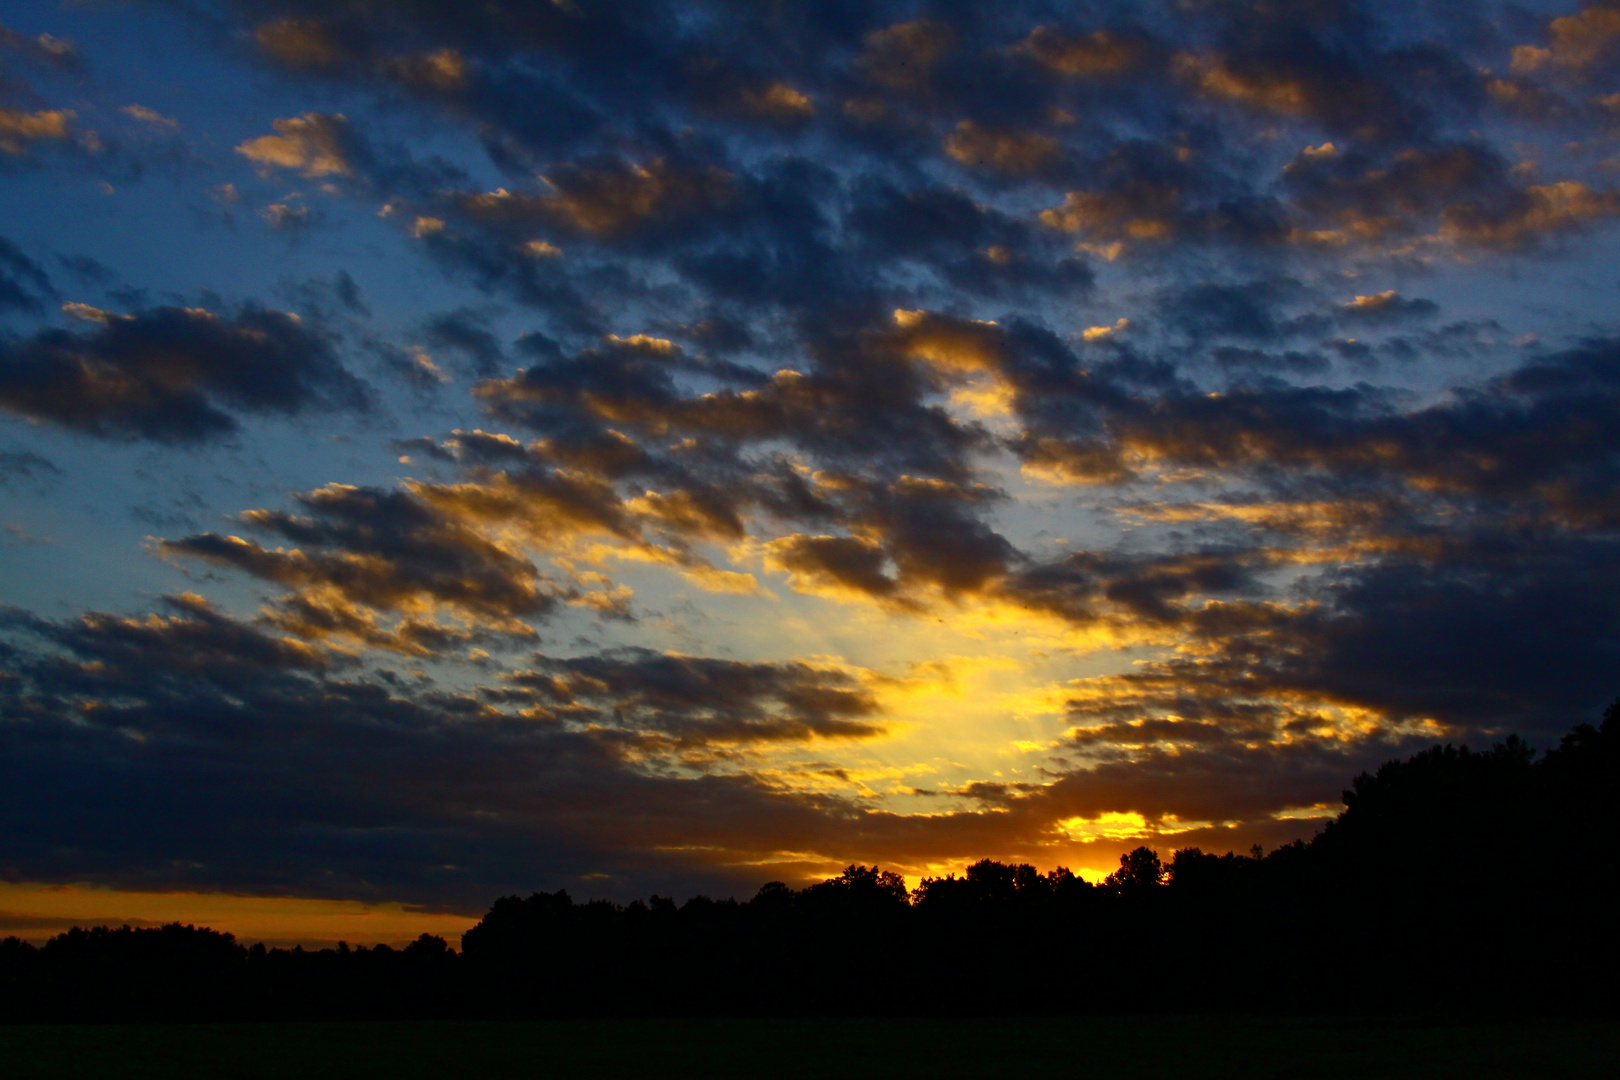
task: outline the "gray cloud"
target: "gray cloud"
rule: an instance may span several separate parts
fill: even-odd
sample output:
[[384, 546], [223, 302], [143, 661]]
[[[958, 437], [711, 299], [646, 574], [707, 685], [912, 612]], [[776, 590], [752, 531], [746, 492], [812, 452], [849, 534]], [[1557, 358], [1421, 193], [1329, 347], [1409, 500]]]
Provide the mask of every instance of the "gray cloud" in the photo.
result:
[[0, 408], [100, 437], [139, 438], [172, 443], [195, 443], [230, 435], [240, 426], [233, 412], [293, 415], [311, 409], [367, 409], [371, 398], [366, 387], [343, 367], [327, 337], [283, 313], [250, 307], [228, 317], [193, 308], [157, 308], [126, 316], [71, 304], [94, 328], [81, 332], [47, 329], [23, 339], [0, 342]]

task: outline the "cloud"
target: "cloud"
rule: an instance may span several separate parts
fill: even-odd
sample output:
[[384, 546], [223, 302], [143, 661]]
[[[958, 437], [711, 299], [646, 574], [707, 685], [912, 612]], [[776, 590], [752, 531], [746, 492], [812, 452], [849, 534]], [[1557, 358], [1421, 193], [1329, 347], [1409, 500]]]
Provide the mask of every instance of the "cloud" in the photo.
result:
[[0, 107], [0, 153], [19, 157], [28, 153], [34, 143], [65, 142], [73, 133], [72, 122], [76, 114], [71, 110], [50, 109], [30, 112], [11, 108]]
[[1170, 291], [1159, 301], [1163, 317], [1188, 335], [1199, 339], [1232, 338], [1255, 341], [1273, 341], [1285, 336], [1285, 330], [1275, 315], [1281, 303], [1299, 290], [1296, 282], [1262, 281], [1226, 284], [1204, 282]]
[[1467, 205], [1448, 207], [1443, 216], [1439, 235], [1444, 239], [1456, 243], [1514, 249], [1529, 246], [1544, 238], [1582, 230], [1598, 220], [1620, 216], [1620, 191], [1595, 191], [1576, 181], [1562, 181], [1551, 185], [1531, 185], [1518, 192], [1508, 205], [1482, 212], [1479, 208]]
[[1270, 196], [1247, 190], [1241, 179], [1199, 160], [1198, 152], [1191, 147], [1137, 140], [1121, 142], [1086, 171], [1102, 181], [1097, 186], [1067, 192], [1061, 205], [1040, 212], [1041, 224], [1062, 232], [1079, 234], [1090, 249], [1111, 259], [1127, 249], [1192, 240], [1247, 244], [1276, 242], [1287, 230], [1282, 207]]
[[346, 117], [340, 114], [307, 113], [301, 116], [274, 120], [272, 125], [277, 133], [247, 140], [236, 147], [236, 152], [259, 166], [296, 170], [306, 178], [347, 177], [354, 175], [357, 145]]
[[[1594, 538], [1541, 547], [1533, 570], [1521, 569], [1525, 550], [1499, 541], [1455, 542], [1439, 549], [1321, 576], [1298, 605], [1213, 604], [1193, 614], [1191, 641], [1174, 655], [1127, 674], [1079, 682], [1070, 710], [1082, 722], [1083, 744], [1153, 745], [1176, 734], [1157, 720], [1216, 721], [1240, 744], [1254, 741], [1256, 730], [1285, 742], [1290, 735], [1330, 741], [1423, 737], [1484, 738], [1514, 730], [1550, 738], [1613, 695], [1602, 664], [1617, 644], [1606, 622], [1619, 594], [1603, 563], [1612, 556], [1607, 541]], [[1547, 602], [1566, 616], [1553, 624], [1529, 614]], [[1138, 724], [1153, 720], [1142, 730], [1090, 726], [1096, 722]], [[1186, 729], [1195, 742], [1211, 734], [1203, 726]]]
[[652, 762], [687, 757], [700, 765], [740, 750], [874, 738], [885, 727], [870, 677], [856, 669], [801, 663], [751, 663], [643, 652], [546, 660], [483, 689], [480, 700], [384, 677], [346, 678], [307, 647], [222, 618], [190, 598], [176, 598], [174, 614], [131, 618], [95, 615], [57, 624], [29, 618], [16, 628], [47, 643], [0, 654], [8, 713], [29, 722], [4, 725], [5, 814], [30, 826], [8, 850], [3, 870], [16, 879], [93, 881], [123, 887], [194, 888], [478, 906], [533, 881], [593, 882], [596, 890], [642, 892], [659, 880], [703, 881], [722, 892], [755, 887], [762, 863], [804, 864], [808, 874], [848, 852], [910, 866], [995, 852], [1083, 852], [1065, 840], [1059, 820], [1139, 808], [1171, 832], [1184, 819], [1265, 815], [1286, 800], [1313, 802], [1388, 743], [1345, 754], [1314, 746], [1250, 752], [1213, 739], [1191, 773], [1198, 783], [1175, 785], [1168, 760], [1096, 765], [1037, 791], [982, 784], [967, 794], [994, 807], [905, 817], [827, 793], [799, 793], [742, 773], [661, 771]]
[[1512, 54], [1512, 69], [1515, 74], [1527, 74], [1540, 71], [1551, 65], [1571, 74], [1585, 75], [1613, 56], [1620, 43], [1620, 12], [1607, 5], [1591, 5], [1574, 14], [1554, 18], [1546, 25], [1548, 47], [1528, 45], [1516, 47]]
[[[927, 474], [962, 471], [954, 464], [977, 437], [920, 400], [928, 388], [915, 371], [882, 356], [882, 342], [838, 342], [841, 357], [809, 373], [784, 368], [768, 378], [741, 368], [715, 369], [696, 366], [678, 346], [658, 338], [613, 338], [572, 358], [534, 365], [510, 379], [487, 381], [476, 392], [495, 416], [548, 433], [581, 423], [655, 435], [671, 430], [713, 439], [719, 464], [729, 457], [724, 443], [786, 438], [832, 462], [872, 457]], [[684, 394], [675, 376], [683, 373], [716, 375], [725, 383], [744, 382], [708, 393]]]
[[291, 233], [298, 233], [311, 229], [323, 219], [323, 215], [307, 206], [293, 204], [286, 202], [268, 204], [259, 214], [270, 229], [280, 232]]
[[341, 627], [322, 627], [308, 616], [315, 610], [326, 610], [333, 621], [349, 604], [389, 612], [421, 615], [443, 607], [468, 618], [522, 634], [517, 619], [545, 617], [558, 603], [557, 593], [527, 558], [492, 541], [462, 520], [408, 491], [385, 491], [333, 484], [296, 497], [307, 515], [260, 509], [241, 515], [245, 524], [300, 545], [295, 548], [270, 548], [238, 536], [209, 533], [158, 543], [160, 553], [198, 559], [234, 568], [295, 590], [299, 604], [282, 617], [284, 625], [310, 627], [315, 637]]
[[63, 471], [47, 458], [30, 451], [2, 451], [0, 455], [0, 487], [6, 487], [21, 482], [26, 483], [31, 482], [48, 485], [54, 483], [63, 475]]
[[494, 335], [483, 324], [478, 312], [466, 309], [459, 309], [431, 317], [425, 324], [425, 334], [430, 344], [453, 350], [464, 356], [472, 373], [485, 377], [494, 376], [505, 361], [504, 350]]
[[179, 124], [174, 118], [165, 116], [153, 109], [137, 104], [132, 104], [122, 108], [120, 111], [138, 121], [158, 127], [173, 130], [178, 130]]
[[[605, 872], [628, 889], [672, 873], [697, 874], [734, 889], [723, 862], [748, 853], [817, 844], [859, 812], [834, 800], [803, 798], [736, 776], [655, 774], [624, 757], [629, 735], [685, 745], [865, 738], [877, 733], [874, 701], [853, 673], [801, 664], [755, 664], [647, 654], [562, 661], [517, 674], [492, 692], [582, 709], [578, 722], [509, 714], [475, 700], [379, 679], [342, 680], [308, 648], [223, 619], [189, 598], [178, 598], [176, 615], [128, 619], [97, 615], [61, 624], [26, 618], [20, 628], [48, 642], [47, 652], [25, 647], [0, 654], [8, 715], [31, 721], [4, 725], [7, 820], [30, 823], [27, 842], [7, 849], [4, 872], [34, 881], [61, 876], [125, 886], [198, 887], [373, 899], [389, 896], [475, 908], [529, 880]], [[715, 854], [674, 854], [697, 838]]]
[[1475, 74], [1457, 53], [1443, 46], [1387, 36], [1371, 4], [1341, 4], [1310, 10], [1243, 4], [1217, 10], [1218, 46], [1212, 52], [1184, 51], [1173, 60], [1174, 71], [1199, 95], [1264, 115], [1310, 120], [1333, 133], [1350, 133], [1369, 142], [1408, 137], [1433, 125], [1437, 116], [1468, 115], [1480, 98]]
[[[456, 657], [471, 658], [483, 651], [482, 646], [503, 647], [532, 640], [536, 635], [528, 625], [509, 619], [446, 624], [429, 617], [410, 615], [388, 622], [373, 608], [352, 601], [349, 590], [306, 584], [303, 588], [283, 596], [261, 612], [261, 621], [303, 641], [318, 642], [340, 648], [351, 646], [388, 651], [420, 659]], [[176, 554], [191, 554], [190, 549], [177, 549]]]
[[1095, 277], [1083, 260], [1052, 254], [1041, 231], [1026, 221], [973, 200], [962, 191], [920, 184], [905, 188], [875, 179], [858, 184], [844, 224], [858, 239], [866, 267], [899, 260], [937, 274], [945, 285], [991, 297], [1026, 296], [1029, 292], [1072, 297], [1086, 293]]
[[684, 67], [682, 80], [687, 91], [701, 107], [713, 114], [771, 127], [784, 132], [800, 130], [810, 123], [818, 111], [813, 99], [786, 81], [771, 77], [731, 58], [723, 58], [711, 53], [691, 58]]
[[50, 329], [0, 345], [0, 408], [100, 437], [145, 439], [173, 443], [196, 443], [233, 434], [240, 426], [232, 412], [294, 414], [313, 409], [367, 409], [370, 395], [364, 385], [343, 367], [327, 337], [287, 314], [249, 306], [229, 317], [194, 308], [157, 308], [119, 316], [82, 305], [67, 305], [90, 322], [93, 329], [79, 333]]
[[927, 88], [931, 69], [952, 51], [956, 43], [955, 31], [948, 24], [928, 19], [917, 19], [872, 31], [865, 36], [865, 50], [856, 65], [872, 80], [889, 88], [903, 92], [919, 92]]
[[969, 119], [960, 122], [944, 142], [946, 155], [962, 165], [992, 169], [1015, 175], [1037, 171], [1052, 161], [1059, 154], [1060, 144], [1055, 138], [1031, 132], [1013, 131], [994, 131], [983, 127]]
[[166, 681], [179, 690], [199, 679], [227, 691], [272, 673], [322, 670], [328, 662], [321, 652], [300, 642], [270, 636], [215, 611], [203, 597], [183, 594], [166, 599], [174, 614], [126, 618], [90, 613], [71, 623], [55, 624], [32, 619], [22, 620], [27, 629], [47, 637], [85, 659], [83, 666], [60, 668], [60, 678], [78, 680], [102, 693], [116, 693], [120, 680], [138, 681], [145, 676]]
[[783, 82], [773, 82], [761, 88], [746, 88], [741, 92], [742, 103], [746, 111], [772, 124], [783, 127], [793, 127], [807, 122], [816, 112], [814, 104], [809, 97]]
[[1058, 27], [1042, 25], [1031, 31], [1024, 45], [1040, 63], [1065, 76], [1092, 79], [1119, 77], [1137, 70], [1154, 58], [1154, 42], [1139, 33], [1122, 33], [1100, 28], [1087, 32], [1070, 32]]
[[487, 194], [470, 196], [463, 201], [463, 210], [476, 217], [508, 221], [530, 219], [548, 221], [577, 233], [600, 237], [618, 237], [666, 221], [698, 214], [727, 201], [731, 177], [719, 168], [693, 169], [659, 158], [641, 164], [611, 157], [562, 165], [544, 177], [553, 194], [538, 196], [518, 196], [501, 189]]
[[[473, 461], [553, 461], [602, 473], [590, 484], [547, 471], [503, 471], [470, 484], [419, 488], [421, 496], [492, 523], [526, 521], [533, 536], [584, 529], [637, 544], [649, 526], [683, 539], [739, 537], [758, 508], [807, 523], [838, 524], [847, 533], [795, 532], [767, 541], [767, 563], [805, 591], [914, 605], [924, 596], [993, 596], [1088, 621], [1095, 616], [1041, 593], [1019, 568], [1024, 557], [981, 518], [1000, 496], [984, 486], [898, 473], [883, 481], [855, 472], [819, 472], [790, 504], [753, 464], [726, 452], [676, 465], [641, 444], [684, 434], [763, 440], [787, 437], [834, 462], [863, 445], [864, 435], [828, 440], [822, 427], [839, 398], [815, 390], [817, 422], [793, 404], [812, 377], [781, 373], [754, 389], [685, 396], [674, 378], [689, 362], [673, 344], [617, 341], [572, 360], [541, 365], [481, 390], [497, 412], [559, 435], [582, 421], [609, 426], [591, 449], [563, 440], [524, 449], [512, 440], [463, 439], [453, 449]], [[1466, 401], [1403, 413], [1375, 390], [1259, 387], [1212, 395], [1172, 382], [1147, 382], [1145, 395], [1105, 367], [1082, 377], [1072, 353], [1053, 352], [1058, 367], [1033, 366], [1016, 330], [902, 311], [893, 329], [867, 339], [871, 352], [951, 377], [985, 374], [1008, 382], [1012, 409], [1038, 431], [1048, 410], [1064, 418], [1051, 436], [1023, 435], [1013, 444], [1028, 465], [1079, 480], [1110, 483], [1141, 468], [1201, 467], [1254, 472], [1284, 486], [1324, 474], [1347, 482], [1383, 476], [1415, 496], [1514, 497], [1558, 517], [1597, 512], [1606, 489], [1590, 487], [1606, 451], [1567, 436], [1612, 406], [1597, 367], [1608, 346], [1600, 343], [1546, 360], [1490, 384]], [[1110, 583], [1108, 600], [1141, 616], [1169, 619], [1156, 590], [1198, 596], [1251, 583], [1244, 558], [1208, 563], [1208, 576]], [[610, 485], [632, 477], [676, 482], [675, 490], [622, 497]], [[1264, 306], [1261, 323], [1218, 324], [1217, 329], [1277, 333]], [[1077, 440], [1074, 426], [1086, 415], [1094, 417], [1096, 436]], [[1270, 565], [1273, 555], [1260, 554], [1248, 567]], [[694, 487], [698, 464], [712, 479]], [[1182, 299], [1176, 306], [1197, 312], [1201, 305]]]
[[692, 752], [717, 747], [832, 739], [869, 739], [884, 733], [878, 700], [859, 674], [832, 667], [803, 663], [749, 663], [638, 650], [621, 657], [602, 655], [567, 660], [540, 658], [537, 668], [508, 675], [511, 686], [529, 691], [538, 708], [630, 736], [638, 752], [657, 750]]
[[57, 295], [45, 270], [10, 241], [0, 236], [0, 312], [11, 311], [42, 312], [45, 303]]
[[1078, 437], [1074, 419], [1044, 435], [1047, 421], [1026, 411], [1029, 426], [1013, 445], [1029, 469], [1083, 483], [1111, 482], [1142, 469], [1197, 468], [1268, 475], [1281, 484], [1326, 475], [1345, 481], [1374, 478], [1416, 491], [1530, 500], [1556, 514], [1598, 513], [1611, 456], [1609, 448], [1578, 433], [1602, 427], [1616, 402], [1604, 366], [1615, 345], [1605, 338], [1539, 359], [1444, 402], [1402, 412], [1387, 392], [1366, 385], [1341, 389], [1264, 384], [1203, 393], [1173, 382], [1145, 393], [1094, 376], [1069, 387], [1065, 396], [1068, 417], [1093, 416], [1097, 433]]
[[1186, 624], [1195, 608], [1222, 594], [1244, 597], [1259, 592], [1258, 572], [1266, 568], [1265, 554], [1229, 550], [1180, 555], [1130, 556], [1112, 553], [1078, 552], [1054, 561], [1027, 566], [1000, 585], [1000, 596], [1030, 609], [1049, 611], [1078, 624], [1117, 620], [1139, 623]]
[[897, 589], [897, 582], [885, 573], [886, 554], [880, 542], [859, 537], [817, 536], [795, 534], [770, 541], [766, 547], [768, 568], [789, 574], [795, 588], [802, 592], [825, 593], [832, 590], [873, 597], [888, 597]]
[[116, 275], [106, 266], [90, 256], [80, 254], [76, 255], [58, 255], [59, 263], [83, 283], [89, 285], [108, 285], [116, 281]]
[[1295, 239], [1316, 244], [1381, 241], [1431, 232], [1436, 241], [1460, 246], [1514, 249], [1533, 246], [1543, 239], [1580, 231], [1617, 212], [1616, 195], [1575, 181], [1527, 185], [1517, 178], [1496, 150], [1481, 143], [1452, 143], [1402, 149], [1386, 160], [1360, 151], [1306, 151], [1284, 168], [1283, 179], [1310, 224], [1295, 233]]
[[[1377, 740], [1342, 748], [1314, 744], [1248, 746], [1222, 738], [1216, 746], [1198, 746], [1196, 738], [1173, 748], [1151, 746], [1135, 751], [1130, 757], [1077, 770], [1012, 804], [1023, 814], [1065, 822], [1073, 830], [1110, 815], [1140, 815], [1142, 825], [1171, 834], [1192, 832], [1201, 823], [1220, 824], [1263, 820], [1286, 808], [1314, 805], [1344, 780], [1338, 778], [1375, 765], [1418, 744]], [[1226, 829], [1213, 830], [1217, 843], [1230, 849], [1230, 841], [1217, 838]], [[1175, 840], [1176, 846], [1194, 846], [1196, 840]]]
[[72, 43], [46, 33], [30, 38], [0, 24], [0, 47], [16, 51], [35, 63], [63, 70], [73, 70], [81, 65], [81, 60], [78, 52]]
[[1341, 318], [1348, 322], [1379, 323], [1428, 318], [1438, 313], [1440, 307], [1432, 301], [1420, 298], [1407, 298], [1400, 296], [1396, 290], [1392, 289], [1370, 295], [1358, 295], [1341, 305]]
[[284, 18], [261, 23], [254, 29], [254, 37], [257, 44], [265, 53], [280, 63], [297, 68], [326, 68], [335, 66], [345, 59], [349, 49], [327, 25], [315, 19]]

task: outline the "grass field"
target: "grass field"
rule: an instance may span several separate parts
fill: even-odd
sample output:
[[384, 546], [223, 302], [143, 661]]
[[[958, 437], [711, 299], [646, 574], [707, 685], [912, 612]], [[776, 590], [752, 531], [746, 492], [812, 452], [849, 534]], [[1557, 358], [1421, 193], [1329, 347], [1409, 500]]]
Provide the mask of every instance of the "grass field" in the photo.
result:
[[871, 1020], [669, 1020], [129, 1026], [0, 1026], [0, 1075], [9, 1080], [89, 1078], [185, 1078], [464, 1077], [618, 1077], [881, 1078], [891, 1080], [928, 1077], [1241, 1078], [1507, 1078], [1620, 1077], [1620, 1024], [1545, 1020], [1471, 1024], [1340, 1019], [1086, 1017], [1081, 1019]]

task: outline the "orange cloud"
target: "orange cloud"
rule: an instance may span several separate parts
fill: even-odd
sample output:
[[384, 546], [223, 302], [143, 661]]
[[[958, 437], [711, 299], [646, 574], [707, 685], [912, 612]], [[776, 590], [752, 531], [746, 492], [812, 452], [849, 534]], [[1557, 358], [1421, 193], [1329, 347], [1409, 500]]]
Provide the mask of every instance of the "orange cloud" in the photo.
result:
[[895, 329], [888, 338], [902, 355], [927, 362], [944, 372], [959, 374], [998, 371], [1004, 364], [1006, 347], [1003, 334], [994, 322], [969, 320], [928, 311], [897, 309], [893, 314]]
[[1145, 182], [1120, 191], [1070, 191], [1060, 207], [1044, 210], [1038, 216], [1043, 225], [1065, 232], [1081, 232], [1096, 239], [1122, 241], [1163, 241], [1172, 238], [1177, 229], [1177, 221], [1183, 210], [1182, 197], [1178, 188], [1170, 184]]
[[1576, 181], [1563, 181], [1552, 184], [1526, 187], [1512, 209], [1503, 214], [1489, 215], [1465, 206], [1450, 207], [1443, 213], [1439, 237], [1449, 243], [1505, 248], [1522, 248], [1544, 237], [1577, 230], [1591, 222], [1620, 215], [1620, 192], [1593, 190]]
[[1299, 79], [1278, 72], [1236, 70], [1219, 56], [1202, 57], [1182, 53], [1174, 59], [1174, 70], [1178, 75], [1194, 84], [1204, 93], [1213, 98], [1287, 116], [1301, 116], [1312, 109], [1312, 91]]
[[254, 31], [255, 41], [262, 50], [277, 61], [292, 67], [318, 68], [335, 66], [346, 59], [346, 51], [326, 26], [317, 20], [288, 18], [260, 24]]
[[1512, 70], [1514, 74], [1529, 74], [1543, 69], [1551, 64], [1571, 73], [1583, 74], [1603, 60], [1616, 42], [1620, 42], [1620, 10], [1610, 7], [1592, 6], [1572, 15], [1553, 19], [1547, 27], [1551, 47], [1518, 46], [1512, 52]]
[[1149, 51], [1142, 42], [1121, 36], [1106, 30], [1098, 30], [1085, 34], [1078, 34], [1047, 26], [1039, 26], [1031, 33], [1022, 46], [1043, 65], [1065, 75], [1088, 78], [1098, 78], [1122, 75], [1144, 63]]
[[16, 156], [26, 153], [29, 145], [34, 142], [66, 139], [71, 133], [70, 123], [76, 115], [70, 110], [44, 110], [32, 112], [0, 107], [0, 152]]
[[1058, 140], [1031, 132], [1017, 131], [996, 131], [985, 128], [970, 120], [962, 120], [944, 142], [944, 149], [948, 156], [962, 165], [988, 168], [1014, 175], [1022, 175], [1037, 171], [1056, 157], [1061, 146]]
[[274, 120], [272, 125], [277, 133], [245, 141], [235, 151], [264, 168], [273, 167], [299, 170], [304, 177], [349, 176], [354, 172], [349, 157], [347, 119], [341, 114], [307, 113], [301, 116]]
[[744, 87], [740, 96], [745, 111], [762, 120], [780, 126], [791, 126], [804, 122], [815, 115], [816, 109], [812, 99], [784, 82], [773, 82], [761, 87], [756, 86]]
[[508, 192], [505, 188], [460, 198], [462, 209], [474, 218], [496, 223], [526, 223], [537, 218], [550, 220], [582, 233], [602, 238], [624, 235], [654, 221], [697, 213], [724, 203], [732, 193], [731, 175], [716, 167], [694, 170], [673, 165], [661, 157], [641, 164], [617, 160], [559, 167], [543, 177], [552, 193], [541, 195]]
[[931, 69], [954, 49], [956, 39], [954, 30], [946, 24], [926, 19], [922, 19], [895, 25], [869, 33], [865, 40], [865, 49], [857, 64], [873, 79], [894, 89], [914, 92], [926, 88]]

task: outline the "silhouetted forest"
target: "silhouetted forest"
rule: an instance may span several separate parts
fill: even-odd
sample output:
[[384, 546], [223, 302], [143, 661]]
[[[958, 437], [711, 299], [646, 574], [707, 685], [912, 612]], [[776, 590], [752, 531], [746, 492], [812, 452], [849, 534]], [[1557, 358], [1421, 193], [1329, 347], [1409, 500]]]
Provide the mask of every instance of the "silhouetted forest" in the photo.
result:
[[1097, 887], [1067, 872], [982, 861], [958, 876], [926, 880], [911, 894], [896, 874], [861, 865], [803, 890], [768, 882], [750, 899], [577, 903], [564, 891], [500, 898], [455, 950], [426, 934], [411, 946], [302, 951], [240, 946], [230, 935], [176, 924], [156, 929], [73, 929], [36, 948], [13, 938], [0, 943], [0, 1018], [7, 1020], [172, 1020], [481, 1017], [575, 1015], [1067, 1013], [1108, 1010], [1251, 1010], [1329, 1012], [1609, 1012], [1620, 1002], [1615, 983], [1620, 701], [1597, 728], [1583, 724], [1541, 757], [1515, 737], [1484, 752], [1441, 746], [1355, 778], [1343, 812], [1311, 840], [1248, 856], [1179, 849], [1167, 860], [1144, 846], [1122, 857], [1119, 870]]

